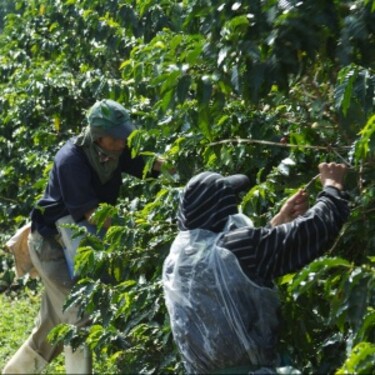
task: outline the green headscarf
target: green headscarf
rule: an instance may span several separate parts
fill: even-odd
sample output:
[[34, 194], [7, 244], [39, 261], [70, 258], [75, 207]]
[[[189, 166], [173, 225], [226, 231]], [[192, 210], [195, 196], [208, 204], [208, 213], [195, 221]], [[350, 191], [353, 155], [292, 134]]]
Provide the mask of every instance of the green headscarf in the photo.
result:
[[104, 184], [110, 180], [114, 172], [118, 166], [120, 154], [119, 152], [111, 152], [104, 150], [98, 146], [95, 142], [100, 137], [107, 135], [107, 133], [102, 129], [97, 127], [93, 127], [87, 126], [84, 130], [76, 139], [74, 143], [78, 146], [82, 148], [88, 159], [90, 164], [96, 172], [102, 184]]
[[82, 148], [88, 158], [91, 165], [98, 175], [103, 185], [110, 180], [118, 165], [121, 152], [111, 152], [101, 149], [96, 142], [97, 139], [104, 136], [110, 136], [115, 139], [127, 139], [131, 133], [136, 129], [130, 118], [129, 112], [120, 104], [110, 99], [103, 99], [95, 103], [87, 112], [87, 119], [89, 126], [84, 130], [82, 134], [77, 137], [75, 144]]

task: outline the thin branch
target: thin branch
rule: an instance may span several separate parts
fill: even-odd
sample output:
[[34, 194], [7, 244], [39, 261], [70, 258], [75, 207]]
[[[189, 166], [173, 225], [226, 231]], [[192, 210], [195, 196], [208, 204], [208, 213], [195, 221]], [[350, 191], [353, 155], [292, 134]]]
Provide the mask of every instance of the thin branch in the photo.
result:
[[331, 148], [332, 152], [348, 167], [351, 168], [353, 168], [353, 167], [342, 155], [337, 152], [337, 150]]
[[371, 213], [375, 211], [375, 208], [373, 208], [363, 211], [363, 214], [366, 214]]
[[315, 181], [316, 180], [320, 177], [320, 173], [316, 175], [304, 186], [303, 190], [306, 191], [309, 189], [309, 188]]
[[328, 253], [330, 254], [334, 253], [334, 252], [340, 241], [344, 235], [347, 229], [350, 225], [349, 223], [346, 223], [343, 227], [339, 234], [335, 240], [335, 241], [331, 248], [329, 249]]
[[340, 149], [350, 149], [350, 146], [342, 146], [338, 147], [328, 146], [303, 145], [299, 145], [286, 143], [282, 143], [270, 141], [251, 139], [233, 138], [235, 139], [230, 139], [213, 142], [209, 143], [209, 146], [219, 145], [222, 144], [235, 143], [239, 144], [243, 143], [248, 144], [258, 144], [263, 145], [280, 147], [287, 148], [300, 148], [317, 150], [332, 151]]
[[0, 200], [1, 200], [11, 203], [19, 204], [20, 203], [16, 200], [2, 196], [0, 196]]

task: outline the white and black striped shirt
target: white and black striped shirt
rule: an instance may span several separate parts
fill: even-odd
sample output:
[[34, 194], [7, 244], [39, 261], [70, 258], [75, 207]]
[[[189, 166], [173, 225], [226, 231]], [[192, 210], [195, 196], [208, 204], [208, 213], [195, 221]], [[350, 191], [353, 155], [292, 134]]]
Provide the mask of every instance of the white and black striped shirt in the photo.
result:
[[[348, 201], [345, 194], [333, 187], [326, 187], [319, 195], [315, 204], [303, 215], [289, 223], [280, 225], [275, 227], [247, 228], [234, 229], [224, 234], [219, 244], [234, 253], [238, 259], [244, 272], [255, 282], [265, 285], [270, 285], [275, 277], [296, 271], [324, 253], [332, 244], [349, 214]], [[181, 199], [178, 220], [180, 230], [205, 229], [218, 233], [222, 231], [229, 216], [238, 213], [235, 193], [220, 174], [209, 172], [203, 172], [190, 180]]]
[[348, 203], [341, 192], [332, 187], [326, 187], [319, 195], [316, 203], [305, 214], [300, 216], [292, 222], [273, 227], [235, 229], [223, 235], [220, 244], [234, 253], [239, 260], [242, 267], [246, 274], [255, 281], [265, 284], [271, 283], [274, 278], [298, 270], [328, 250], [337, 236], [349, 213]]

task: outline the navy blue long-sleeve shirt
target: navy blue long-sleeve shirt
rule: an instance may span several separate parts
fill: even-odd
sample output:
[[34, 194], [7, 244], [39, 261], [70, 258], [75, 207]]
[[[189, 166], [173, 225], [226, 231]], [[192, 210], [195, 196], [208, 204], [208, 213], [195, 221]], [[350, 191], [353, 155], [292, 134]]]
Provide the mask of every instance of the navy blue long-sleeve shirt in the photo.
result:
[[32, 227], [33, 230], [37, 230], [42, 235], [47, 237], [57, 234], [55, 223], [59, 218], [70, 214], [77, 222], [83, 219], [86, 212], [97, 207], [101, 203], [115, 204], [118, 197], [122, 181], [122, 173], [126, 173], [136, 177], [141, 178], [145, 164], [142, 157], [131, 158], [131, 150], [125, 149], [121, 154], [119, 163], [117, 168], [108, 182], [102, 184], [95, 170], [90, 164], [88, 159], [81, 147], [74, 144], [74, 138], [69, 140], [56, 154], [53, 167], [50, 173], [48, 184], [42, 198], [37, 202], [36, 207], [31, 211]]

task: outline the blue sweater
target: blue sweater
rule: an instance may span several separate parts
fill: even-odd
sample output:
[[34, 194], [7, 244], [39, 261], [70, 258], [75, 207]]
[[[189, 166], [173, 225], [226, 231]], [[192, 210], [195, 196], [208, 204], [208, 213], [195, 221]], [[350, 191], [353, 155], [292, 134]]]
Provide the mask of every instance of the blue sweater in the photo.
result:
[[122, 181], [122, 172], [127, 173], [141, 179], [144, 166], [144, 161], [141, 157], [131, 158], [130, 150], [126, 148], [121, 154], [119, 164], [110, 180], [104, 184], [101, 183], [97, 174], [89, 162], [82, 148], [74, 144], [74, 138], [72, 138], [57, 152], [46, 189], [43, 196], [37, 203], [31, 213], [32, 226], [32, 230], [37, 230], [41, 235], [46, 237], [55, 235], [57, 232], [55, 225], [56, 220], [67, 215], [71, 215], [74, 219], [77, 222], [83, 219], [85, 213], [95, 208], [101, 203], [115, 204], [119, 194]]

